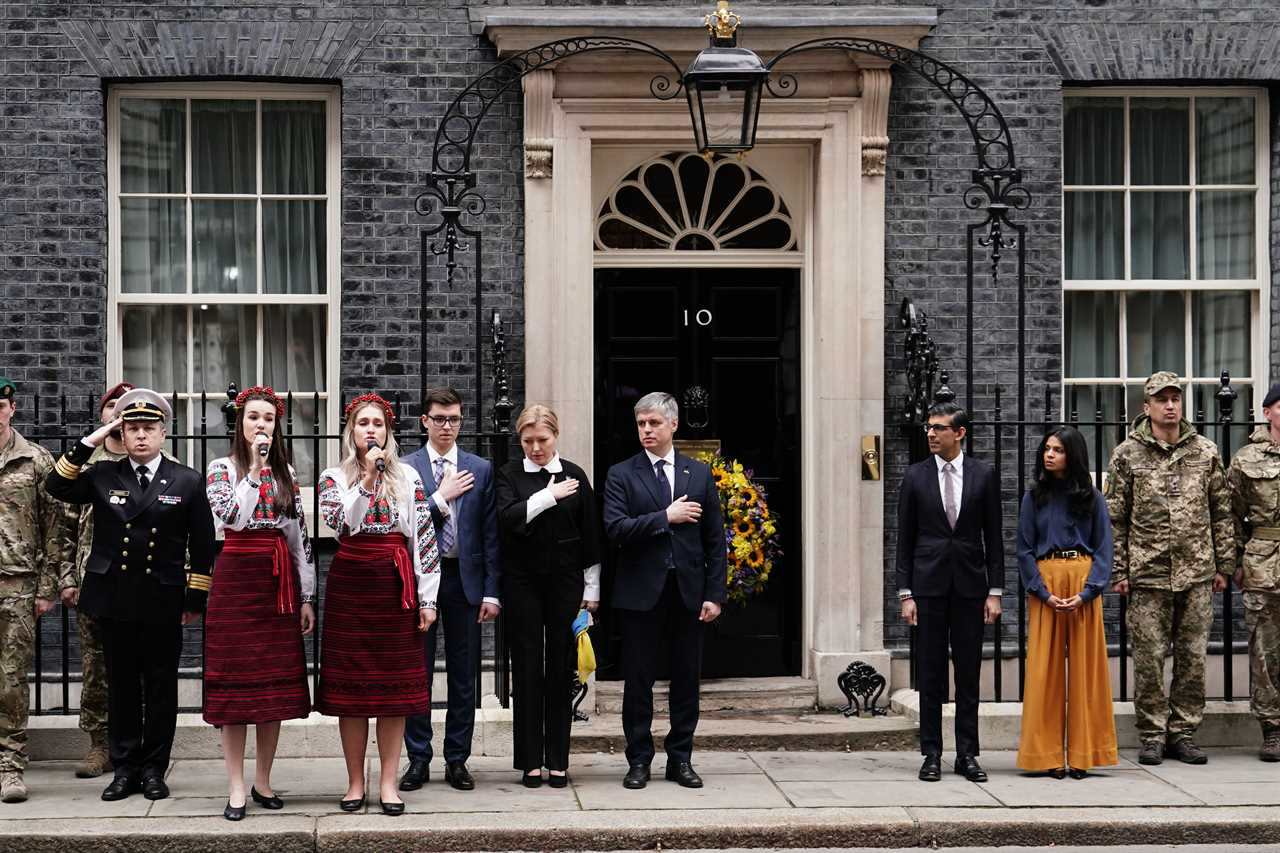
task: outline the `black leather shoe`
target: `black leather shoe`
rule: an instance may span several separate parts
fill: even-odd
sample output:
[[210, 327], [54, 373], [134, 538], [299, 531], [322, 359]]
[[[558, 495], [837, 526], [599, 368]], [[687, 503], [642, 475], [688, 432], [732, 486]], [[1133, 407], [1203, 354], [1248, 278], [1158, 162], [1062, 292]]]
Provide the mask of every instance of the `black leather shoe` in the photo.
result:
[[561, 775], [551, 774], [547, 775], [546, 780], [549, 787], [558, 789], [567, 787], [569, 779], [568, 778], [567, 773]]
[[379, 805], [383, 814], [389, 816], [402, 816], [405, 812], [405, 805], [403, 802], [395, 803], [389, 803], [380, 801]]
[[113, 779], [102, 792], [101, 799], [105, 801], [117, 801], [125, 799], [133, 793], [137, 793], [142, 789], [135, 778], [124, 776], [118, 776]]
[[954, 767], [955, 772], [959, 775], [963, 776], [969, 781], [977, 783], [989, 781], [986, 773], [980, 766], [974, 756], [962, 755], [957, 757]]
[[522, 775], [522, 783], [525, 788], [537, 788], [541, 786], [543, 780], [540, 773], [536, 775], [531, 771], [524, 771]]
[[163, 779], [157, 775], [154, 775], [143, 778], [141, 790], [145, 798], [152, 801], [168, 798], [170, 794], [169, 788]]
[[255, 787], [251, 787], [251, 797], [254, 802], [269, 810], [278, 810], [283, 809], [284, 803], [282, 799], [275, 795], [269, 796], [265, 796], [258, 792]]
[[1065, 767], [1060, 767], [1058, 768], [1054, 768], [1047, 771], [1047, 775], [1054, 779], [1059, 780], [1066, 778], [1069, 770]]
[[1067, 772], [1070, 777], [1074, 780], [1079, 780], [1087, 778], [1089, 774], [1087, 770], [1076, 768], [1070, 768]]
[[445, 779], [454, 789], [467, 791], [475, 789], [475, 782], [464, 762], [446, 763], [445, 772]]
[[360, 798], [351, 800], [341, 800], [339, 806], [342, 811], [350, 813], [357, 812], [365, 806], [366, 798], [363, 794]]
[[635, 790], [645, 788], [650, 778], [650, 769], [648, 765], [638, 764], [630, 766], [628, 771], [624, 777], [623, 784], [624, 788]]
[[680, 786], [688, 788], [700, 788], [704, 786], [701, 778], [693, 769], [689, 762], [668, 762], [664, 774], [666, 780], [677, 782]]
[[429, 764], [428, 760], [421, 760], [411, 759], [408, 767], [399, 784], [399, 791], [413, 791], [419, 789], [428, 782], [430, 777]]
[[228, 802], [224, 810], [224, 818], [229, 821], [240, 821], [246, 816], [246, 803], [238, 807], [234, 807]]
[[931, 782], [937, 782], [941, 780], [941, 770], [940, 755], [934, 754], [926, 754], [917, 777], [922, 781]]

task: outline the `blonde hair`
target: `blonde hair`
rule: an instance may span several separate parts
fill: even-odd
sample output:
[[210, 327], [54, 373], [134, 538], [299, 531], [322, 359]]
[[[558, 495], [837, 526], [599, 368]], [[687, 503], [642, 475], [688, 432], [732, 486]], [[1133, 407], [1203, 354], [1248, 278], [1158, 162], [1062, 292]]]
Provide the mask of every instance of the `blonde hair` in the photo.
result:
[[532, 404], [525, 407], [516, 420], [515, 429], [517, 436], [527, 427], [545, 425], [557, 438], [559, 435], [559, 428], [557, 414], [549, 407], [542, 404]]
[[398, 446], [392, 430], [392, 422], [388, 419], [382, 406], [375, 402], [369, 402], [354, 410], [348, 418], [343, 432], [342, 443], [342, 461], [340, 467], [349, 486], [353, 486], [364, 477], [359, 462], [359, 452], [365, 449], [357, 445], [355, 435], [355, 423], [360, 413], [366, 408], [373, 407], [384, 417], [387, 437], [384, 449], [385, 470], [380, 476], [375, 498], [380, 494], [396, 505], [411, 497], [408, 481], [400, 465]]

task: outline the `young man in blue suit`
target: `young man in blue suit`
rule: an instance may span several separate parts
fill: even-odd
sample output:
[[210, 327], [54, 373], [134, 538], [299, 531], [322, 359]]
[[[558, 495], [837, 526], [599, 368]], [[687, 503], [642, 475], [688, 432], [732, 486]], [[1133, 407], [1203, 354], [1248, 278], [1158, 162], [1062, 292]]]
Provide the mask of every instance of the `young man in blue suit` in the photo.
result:
[[674, 451], [673, 436], [678, 426], [678, 405], [670, 394], [656, 391], [639, 399], [634, 410], [642, 453], [611, 467], [606, 480], [603, 518], [610, 543], [617, 549], [613, 604], [622, 629], [624, 689], [623, 720], [629, 769], [622, 784], [630, 790], [646, 787], [655, 750], [651, 729], [653, 713], [652, 691], [659, 664], [659, 650], [665, 637], [669, 647], [671, 729], [665, 740], [666, 779], [691, 788], [702, 788], [702, 780], [690, 765], [693, 741], [699, 714], [699, 684], [705, 624], [717, 618], [726, 599], [726, 545], [718, 495], [709, 466]]
[[[462, 421], [461, 398], [453, 388], [430, 389], [424, 397], [422, 422], [428, 434], [429, 444], [403, 459], [417, 470], [428, 490], [434, 489], [428, 500], [436, 530], [442, 573], [438, 598], [439, 616], [425, 636], [429, 680], [434, 675], [438, 632], [443, 621], [448, 692], [443, 749], [446, 781], [458, 790], [472, 790], [476, 783], [465, 765], [471, 750], [475, 713], [475, 686], [480, 664], [480, 623], [496, 618], [500, 610], [500, 571], [494, 473], [489, 461], [460, 449], [456, 444]], [[431, 717], [429, 713], [407, 718], [405, 738], [410, 764], [400, 783], [400, 790], [418, 790], [429, 778], [429, 764], [433, 754]]]

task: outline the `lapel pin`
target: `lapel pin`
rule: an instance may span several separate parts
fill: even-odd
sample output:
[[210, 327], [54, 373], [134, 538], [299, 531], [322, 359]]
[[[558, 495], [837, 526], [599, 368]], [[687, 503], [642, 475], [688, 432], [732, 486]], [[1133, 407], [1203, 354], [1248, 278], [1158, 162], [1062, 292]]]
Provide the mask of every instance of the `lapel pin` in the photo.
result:
[[690, 473], [690, 471], [687, 467], [683, 469], [682, 468], [682, 473], [686, 475]]

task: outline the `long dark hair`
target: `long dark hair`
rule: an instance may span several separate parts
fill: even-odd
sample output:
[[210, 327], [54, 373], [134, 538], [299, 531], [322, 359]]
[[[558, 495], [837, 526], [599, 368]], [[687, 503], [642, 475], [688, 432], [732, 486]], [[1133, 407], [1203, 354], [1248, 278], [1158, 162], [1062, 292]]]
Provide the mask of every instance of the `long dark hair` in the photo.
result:
[[[1048, 431], [1040, 443], [1035, 459], [1034, 478], [1031, 488], [1036, 507], [1043, 507], [1054, 494], [1064, 490], [1068, 498], [1070, 514], [1083, 518], [1093, 512], [1096, 496], [1089, 470], [1088, 448], [1085, 439], [1078, 430], [1070, 426], [1061, 426]], [[1058, 478], [1044, 468], [1044, 453], [1050, 438], [1057, 438], [1063, 446], [1066, 456], [1066, 472], [1063, 478]]]
[[[278, 516], [297, 517], [294, 493], [295, 483], [289, 461], [286, 443], [281, 436], [284, 421], [277, 416], [266, 461], [276, 485], [273, 508]], [[231, 450], [231, 458], [236, 467], [238, 477], [242, 479], [251, 467], [251, 455], [254, 451], [244, 433], [243, 424], [248, 402], [262, 401], [278, 408], [279, 399], [265, 393], [249, 393], [237, 406]]]

